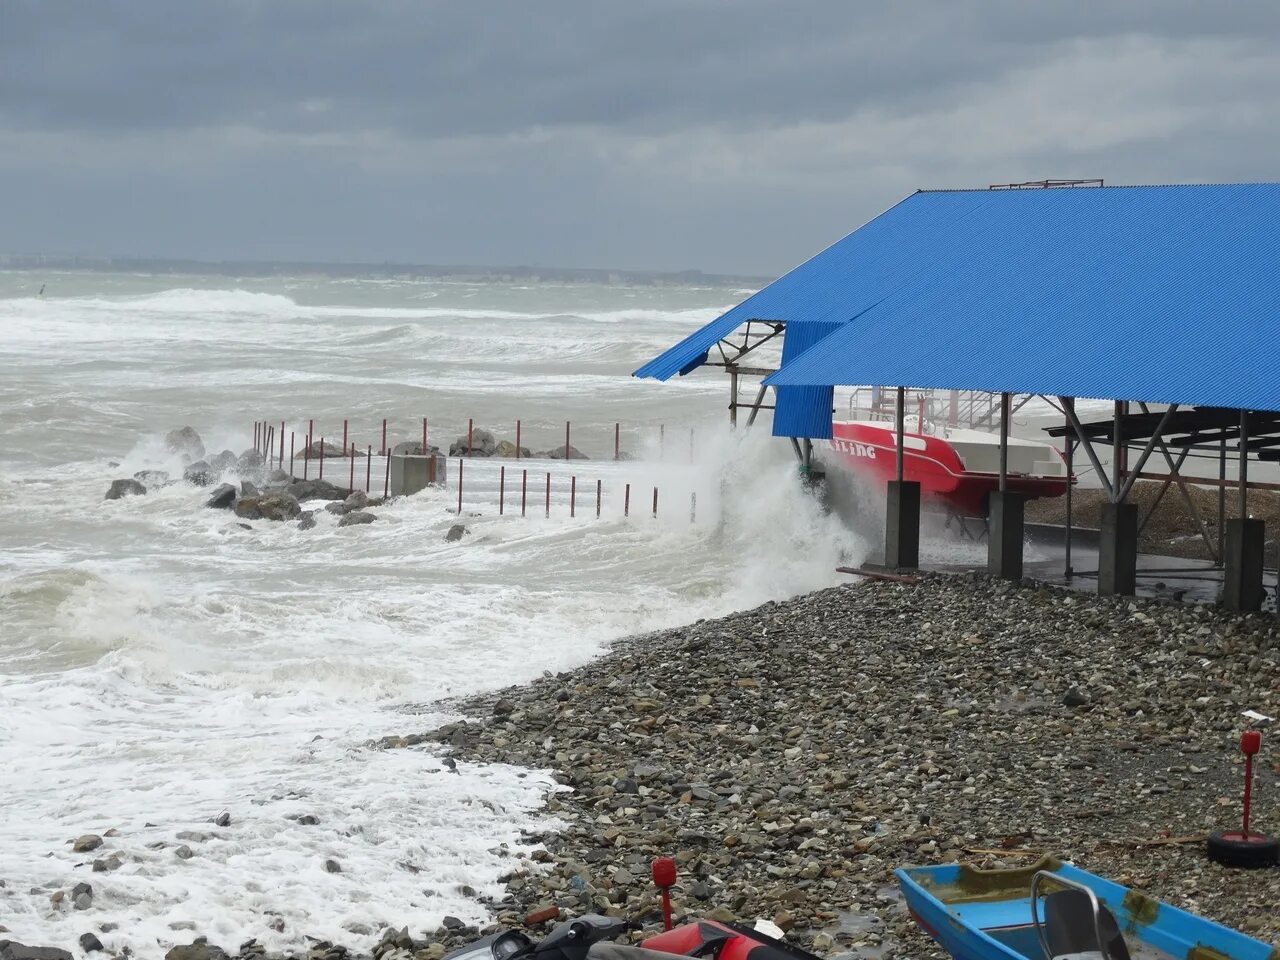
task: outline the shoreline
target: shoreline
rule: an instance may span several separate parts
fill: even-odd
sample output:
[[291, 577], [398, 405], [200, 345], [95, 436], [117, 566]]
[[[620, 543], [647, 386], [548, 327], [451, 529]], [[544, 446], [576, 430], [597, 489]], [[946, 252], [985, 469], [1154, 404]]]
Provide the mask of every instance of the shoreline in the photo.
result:
[[[493, 920], [482, 930], [450, 917], [432, 932], [405, 917], [368, 949], [308, 939], [284, 953], [202, 939], [169, 949], [167, 959], [435, 960], [478, 937], [554, 907], [567, 917], [591, 910], [635, 918], [657, 908], [647, 869], [652, 856], [676, 856], [681, 881], [672, 893], [676, 915], [775, 921], [799, 947], [842, 960], [945, 957], [905, 914], [891, 872], [896, 867], [962, 860], [982, 867], [1025, 865], [1041, 853], [1059, 857], [1273, 944], [1280, 944], [1280, 915], [1264, 905], [1280, 902], [1280, 870], [1229, 871], [1207, 862], [1202, 843], [1160, 843], [1238, 824], [1242, 767], [1236, 747], [1245, 709], [1280, 714], [1280, 618], [1156, 600], [1096, 597], [1051, 587], [1019, 586], [981, 576], [924, 574], [918, 584], [850, 583], [675, 628], [624, 637], [583, 666], [519, 685], [431, 704], [433, 711], [466, 718], [434, 729], [413, 729], [413, 713], [396, 722], [403, 730], [369, 743], [374, 750], [423, 750], [468, 776], [472, 764], [502, 763], [549, 772], [561, 788], [544, 795], [539, 831], [493, 851], [510, 860], [500, 900], [479, 899]], [[1257, 829], [1280, 834], [1280, 741], [1269, 731], [1255, 781]]]
[[[1054, 588], [1021, 588], [981, 576], [926, 575], [918, 585], [873, 583], [839, 586], [681, 628], [625, 638], [580, 669], [452, 703], [468, 719], [419, 735], [463, 762], [501, 762], [550, 770], [570, 790], [548, 796], [544, 812], [567, 826], [538, 836], [547, 852], [518, 851], [503, 901], [489, 905], [503, 926], [550, 905], [569, 913], [596, 908], [635, 917], [654, 908], [647, 867], [651, 856], [675, 855], [681, 871], [676, 912], [773, 919], [801, 946], [823, 955], [874, 958], [944, 956], [910, 921], [897, 898], [894, 867], [961, 860], [983, 866], [1024, 865], [1038, 853], [1058, 856], [1270, 943], [1280, 944], [1280, 915], [1259, 906], [1280, 901], [1280, 870], [1230, 871], [1206, 861], [1203, 843], [1160, 843], [1238, 824], [1242, 768], [1236, 746], [1247, 708], [1274, 714], [1280, 703], [1280, 620], [1164, 601], [1096, 597]], [[1280, 762], [1272, 745], [1255, 779], [1257, 829], [1280, 833]]]

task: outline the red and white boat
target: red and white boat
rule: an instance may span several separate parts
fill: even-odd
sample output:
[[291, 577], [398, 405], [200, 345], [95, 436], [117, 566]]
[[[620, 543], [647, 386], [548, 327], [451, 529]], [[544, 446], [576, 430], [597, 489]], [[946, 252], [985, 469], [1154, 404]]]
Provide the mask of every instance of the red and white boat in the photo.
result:
[[[904, 417], [904, 480], [920, 482], [922, 501], [939, 503], [958, 516], [986, 517], [988, 496], [999, 488], [1000, 447], [998, 434], [977, 429], [949, 426], [919, 415]], [[833, 420], [832, 451], [858, 475], [882, 486], [896, 477], [896, 432], [893, 420], [852, 418]], [[1073, 479], [1059, 450], [1049, 443], [1012, 437], [1008, 438], [1007, 489], [1031, 499], [1062, 496]]]

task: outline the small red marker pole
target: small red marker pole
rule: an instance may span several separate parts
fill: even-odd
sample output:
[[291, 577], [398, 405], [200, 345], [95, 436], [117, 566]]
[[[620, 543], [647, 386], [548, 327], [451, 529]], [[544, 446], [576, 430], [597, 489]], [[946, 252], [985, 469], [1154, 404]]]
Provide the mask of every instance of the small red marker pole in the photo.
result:
[[658, 489], [655, 485], [653, 489], [652, 512], [653, 517], [656, 518], [658, 511]]
[[503, 516], [505, 505], [505, 464], [500, 469], [499, 496], [499, 514]]
[[614, 460], [616, 461], [620, 459], [620, 423], [615, 422], [614, 443]]
[[570, 505], [570, 515], [572, 519], [576, 516], [576, 475], [572, 475], [571, 478]]
[[284, 456], [284, 446], [285, 422], [281, 421], [280, 427], [279, 458], [279, 468], [283, 470]]
[[467, 456], [469, 457], [473, 455], [473, 444], [474, 422], [472, 418], [469, 418], [468, 425], [467, 452]]
[[677, 871], [674, 859], [666, 857], [653, 859], [651, 866], [651, 876], [654, 883], [660, 890], [662, 903], [664, 930], [669, 932], [672, 928], [672, 919], [670, 899], [670, 888], [677, 882]]
[[254, 449], [260, 449], [259, 437], [259, 433], [261, 425], [259, 421], [255, 421], [254, 426]]
[[348, 420], [344, 418], [343, 425], [343, 441], [342, 448], [345, 452], [348, 448]]
[[629, 517], [629, 508], [631, 488], [631, 484], [627, 483], [625, 486], [624, 499], [624, 517]]
[[528, 470], [522, 470], [521, 493], [521, 516], [526, 517], [528, 480]]
[[424, 417], [422, 423], [422, 447], [421, 451], [424, 456], [428, 455], [428, 422], [426, 417]]
[[318, 474], [319, 478], [323, 479], [324, 457], [324, 438], [322, 435], [320, 439], [319, 456], [319, 461]]
[[566, 422], [564, 457], [567, 462], [570, 458], [570, 422]]
[[389, 496], [389, 481], [391, 462], [391, 457], [388, 452], [385, 456], [384, 496], [384, 499]]
[[545, 510], [545, 514], [546, 518], [549, 518], [550, 510], [551, 486], [551, 474], [549, 471], [546, 475]]
[[382, 424], [382, 441], [380, 451], [380, 455], [385, 456], [387, 455], [387, 419], [383, 417]]
[[1253, 758], [1261, 750], [1261, 732], [1254, 730], [1244, 731], [1241, 740], [1241, 749], [1245, 756], [1245, 775], [1243, 801], [1243, 811], [1242, 834], [1245, 839], [1249, 839], [1249, 826], [1251, 807], [1251, 800], [1253, 773]]
[[349, 494], [354, 493], [354, 481], [355, 471], [356, 449], [353, 442], [348, 452], [346, 451], [349, 455], [350, 461]]
[[596, 518], [599, 519], [601, 515], [602, 501], [602, 480], [598, 479], [596, 486]]
[[463, 497], [463, 468], [464, 462], [463, 458], [459, 458], [458, 475], [458, 514], [460, 517], [462, 513]]
[[371, 445], [367, 445], [366, 464], [366, 494], [371, 493], [371, 465], [372, 449]]
[[289, 455], [290, 469], [289, 473], [292, 477], [294, 471], [295, 449], [295, 432], [290, 430], [290, 451]]
[[521, 429], [522, 425], [520, 420], [516, 420], [515, 439], [515, 446], [516, 450], [515, 455], [516, 459], [521, 459]]

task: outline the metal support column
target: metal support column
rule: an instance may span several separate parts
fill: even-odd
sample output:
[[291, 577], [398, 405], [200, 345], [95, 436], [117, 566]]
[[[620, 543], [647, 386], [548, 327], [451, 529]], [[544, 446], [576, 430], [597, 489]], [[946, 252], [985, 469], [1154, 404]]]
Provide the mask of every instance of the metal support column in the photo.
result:
[[988, 541], [988, 572], [994, 576], [1015, 581], [1021, 580], [1023, 572], [1023, 550], [1024, 506], [1022, 494], [1008, 490], [1008, 446], [1010, 419], [1010, 393], [1001, 393], [1001, 419], [1000, 423], [998, 491], [989, 496], [989, 515], [990, 533]]
[[1133, 595], [1136, 591], [1137, 547], [1137, 506], [1124, 502], [1129, 488], [1123, 484], [1124, 404], [1116, 400], [1114, 408], [1112, 463], [1112, 475], [1109, 487], [1109, 501], [1103, 505], [1100, 528], [1098, 593], [1105, 596]]
[[916, 569], [919, 563], [920, 483], [905, 481], [905, 432], [904, 427], [905, 389], [900, 387], [896, 392], [895, 422], [897, 451], [895, 480], [888, 483], [887, 500], [885, 566], [891, 569]]
[[1249, 437], [1247, 411], [1241, 410], [1240, 415], [1238, 504], [1239, 516], [1228, 521], [1225, 529], [1223, 603], [1229, 609], [1241, 611], [1260, 609], [1264, 594], [1263, 581], [1263, 569], [1265, 542], [1265, 521], [1249, 519], [1247, 499], [1248, 441]]

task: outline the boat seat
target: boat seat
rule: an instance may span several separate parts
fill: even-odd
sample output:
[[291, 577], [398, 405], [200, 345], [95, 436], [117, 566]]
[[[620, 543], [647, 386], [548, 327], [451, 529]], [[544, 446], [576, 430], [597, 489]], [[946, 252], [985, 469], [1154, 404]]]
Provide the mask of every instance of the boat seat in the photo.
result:
[[[1063, 889], [1046, 896], [1044, 902], [1044, 929], [1052, 960], [1131, 960], [1128, 949], [1114, 916], [1105, 904], [1098, 903], [1099, 915], [1096, 925], [1091, 900], [1087, 894], [1078, 890]], [[1097, 941], [1099, 928], [1104, 942]]]

